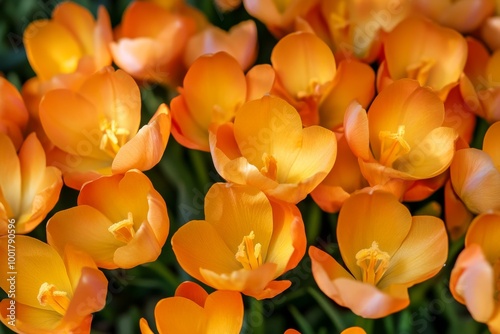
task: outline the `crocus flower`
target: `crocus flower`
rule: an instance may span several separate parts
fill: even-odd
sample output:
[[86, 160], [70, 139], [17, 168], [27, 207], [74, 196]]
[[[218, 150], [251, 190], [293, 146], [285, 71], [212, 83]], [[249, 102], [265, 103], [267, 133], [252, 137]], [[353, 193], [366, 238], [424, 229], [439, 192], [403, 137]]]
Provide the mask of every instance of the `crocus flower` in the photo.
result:
[[[240, 293], [233, 291], [216, 291], [209, 294], [199, 285], [193, 282], [187, 281], [180, 284], [176, 290], [174, 297], [164, 298], [157, 303], [154, 311], [155, 315], [156, 325], [159, 333], [193, 334], [216, 333], [238, 334], [241, 330], [243, 322], [243, 314], [244, 312], [243, 301]], [[149, 327], [146, 320], [143, 317], [140, 321], [141, 334], [151, 334], [153, 333]]]
[[467, 45], [463, 36], [454, 30], [440, 26], [431, 21], [419, 18], [408, 18], [400, 23], [387, 35], [384, 45], [385, 60], [378, 69], [378, 90], [380, 91], [392, 81], [403, 78], [415, 79], [423, 86], [430, 86], [444, 101], [450, 89], [457, 84], [464, 67], [467, 56]]
[[345, 201], [339, 213], [337, 229], [337, 237], [340, 253], [348, 271], [327, 253], [313, 246], [308, 249], [311, 258], [313, 276], [320, 289], [338, 304], [349, 308], [356, 314], [366, 318], [380, 318], [401, 310], [409, 305], [408, 288], [433, 276], [444, 266], [447, 257], [448, 241], [443, 222], [438, 218], [430, 216], [411, 216], [409, 210], [390, 193], [378, 191], [368, 191], [355, 194]]
[[[451, 163], [455, 149], [456, 131], [452, 128], [442, 126], [444, 118], [444, 105], [436, 94], [427, 88], [421, 87], [417, 81], [409, 79], [401, 79], [384, 89], [375, 99], [370, 107], [368, 114], [358, 103], [353, 102], [346, 112], [344, 123], [345, 136], [352, 151], [358, 158], [363, 176], [367, 179], [371, 186], [382, 185], [392, 182], [402, 183], [402, 195], [417, 180], [430, 179], [430, 186], [433, 182], [432, 178], [436, 177], [443, 173]], [[428, 193], [421, 195], [427, 197]], [[436, 184], [437, 188], [442, 184]]]
[[257, 28], [254, 20], [247, 20], [239, 23], [230, 28], [227, 32], [213, 25], [207, 25], [204, 29], [190, 37], [187, 43], [184, 55], [184, 62], [187, 68], [200, 56], [206, 54], [212, 54], [223, 51], [229, 54], [237, 60], [243, 70], [249, 69], [254, 62], [257, 56]]
[[291, 203], [296, 203], [305, 198], [326, 176], [333, 166], [336, 156], [337, 145], [334, 133], [324, 128], [317, 126], [302, 128], [302, 123], [298, 112], [290, 105], [282, 99], [271, 96], [264, 96], [263, 98], [247, 102], [238, 110], [233, 123], [222, 124], [215, 133], [211, 133], [210, 140], [212, 157], [217, 170], [222, 177], [229, 182], [254, 186], [260, 189], [271, 197]]
[[354, 326], [356, 327], [350, 327], [345, 329], [340, 333], [343, 334], [366, 334], [366, 332], [360, 327]]
[[86, 182], [97, 178], [102, 175], [122, 173], [133, 168], [148, 170], [158, 163], [164, 152], [170, 133], [170, 115], [166, 106], [162, 104], [148, 123], [138, 131], [141, 113], [141, 102], [139, 88], [133, 79], [122, 70], [114, 71], [111, 67], [107, 67], [89, 77], [77, 92], [67, 89], [52, 90], [45, 95], [40, 105], [40, 117], [47, 136], [58, 149], [51, 153], [51, 163], [62, 170], [65, 182], [70, 187], [78, 189]]
[[182, 57], [187, 40], [196, 31], [196, 25], [193, 19], [185, 15], [168, 10], [153, 2], [145, 1], [133, 1], [124, 12], [120, 25], [115, 32], [115, 41], [110, 44], [112, 56], [116, 64], [137, 79], [151, 81], [175, 86], [180, 80], [185, 70], [182, 64]]
[[[15, 236], [16, 258], [15, 263], [8, 266], [8, 261], [1, 261], [0, 286], [9, 296], [0, 302], [0, 321], [11, 330], [17, 333], [39, 333], [43, 334], [70, 333], [89, 333], [93, 313], [102, 309], [105, 305], [107, 292], [107, 280], [103, 273], [97, 269], [93, 261], [89, 256], [70, 247], [66, 248], [62, 256], [48, 245], [36, 239], [26, 236]], [[10, 243], [7, 237], [3, 235], [0, 239], [0, 254], [6, 259]], [[14, 316], [8, 309], [14, 305]], [[13, 291], [11, 283], [16, 287]]]
[[0, 132], [8, 135], [11, 139], [16, 149], [19, 149], [23, 141], [28, 121], [28, 112], [21, 96], [17, 89], [9, 81], [2, 77], [0, 77]]
[[450, 289], [455, 299], [462, 304], [466, 305], [473, 318], [478, 322], [487, 323], [492, 334], [500, 333], [500, 306], [497, 295], [500, 282], [499, 278], [500, 276], [498, 261], [500, 257], [500, 250], [498, 241], [500, 237], [499, 231], [500, 217], [500, 213], [489, 213], [477, 216], [471, 224], [468, 230], [465, 241], [465, 248], [458, 257], [450, 277]]
[[292, 283], [287, 280], [274, 280], [279, 276], [296, 266], [304, 255], [306, 243], [304, 225], [299, 211], [296, 206], [282, 202], [271, 201], [256, 188], [233, 184], [216, 183], [209, 190], [205, 198], [205, 220], [196, 220], [188, 222], [176, 231], [172, 238], [172, 247], [179, 264], [189, 275], [214, 288], [221, 290], [239, 291], [246, 295], [252, 296], [258, 299], [271, 298], [287, 289]]
[[270, 91], [274, 81], [274, 73], [269, 65], [259, 65], [254, 67], [245, 75], [237, 61], [231, 56], [224, 52], [219, 52], [213, 55], [206, 55], [199, 58], [191, 65], [184, 79], [184, 86], [179, 88], [180, 94], [172, 99], [170, 106], [173, 120], [172, 133], [176, 140], [184, 146], [194, 149], [209, 151], [209, 129], [215, 130], [219, 125], [233, 120], [236, 110], [247, 100], [261, 97]]
[[6, 235], [9, 220], [14, 220], [16, 233], [24, 234], [30, 232], [42, 221], [57, 202], [62, 186], [61, 172], [55, 167], [47, 167], [45, 153], [35, 134], [30, 134], [23, 143], [18, 153], [12, 141], [4, 134], [0, 132], [0, 235]]
[[57, 212], [49, 220], [47, 224], [47, 242], [62, 254], [67, 244], [84, 251], [92, 257], [98, 267], [109, 269], [122, 268], [131, 268], [143, 263], [155, 261], [159, 255], [168, 235], [169, 227], [169, 219], [165, 202], [146, 176], [138, 170], [129, 170], [124, 174], [105, 176], [91, 182], [86, 183], [82, 188], [78, 197], [78, 206]]

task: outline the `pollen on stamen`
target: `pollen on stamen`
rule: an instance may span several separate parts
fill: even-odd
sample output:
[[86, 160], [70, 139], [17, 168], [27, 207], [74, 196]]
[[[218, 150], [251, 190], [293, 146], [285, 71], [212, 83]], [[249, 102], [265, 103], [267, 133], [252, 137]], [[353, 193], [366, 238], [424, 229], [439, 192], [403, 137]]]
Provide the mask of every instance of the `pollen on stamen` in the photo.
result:
[[108, 231], [111, 232], [116, 239], [125, 243], [129, 243], [135, 236], [135, 232], [133, 218], [133, 214], [129, 211], [127, 218], [123, 220], [113, 224], [108, 228]]
[[67, 292], [58, 290], [55, 285], [44, 282], [40, 287], [39, 292], [37, 296], [37, 299], [41, 306], [50, 306], [53, 310], [62, 315], [64, 315], [70, 304], [70, 300], [67, 295]]
[[236, 260], [241, 263], [244, 269], [252, 270], [258, 268], [262, 263], [262, 256], [261, 251], [262, 247], [260, 243], [254, 245], [253, 241], [256, 236], [252, 230], [248, 236], [244, 236], [242, 241], [238, 247], [238, 249], [235, 255]]
[[114, 158], [121, 147], [126, 143], [130, 133], [127, 129], [123, 128], [117, 127], [115, 119], [110, 122], [106, 119], [103, 119], [100, 123], [100, 129], [102, 133], [101, 139], [99, 147], [100, 149], [111, 157]]
[[397, 132], [385, 131], [379, 131], [379, 138], [381, 143], [380, 150], [380, 158], [379, 160], [381, 164], [389, 167], [392, 166], [393, 162], [401, 156], [408, 153], [412, 149], [408, 143], [404, 138], [405, 134], [405, 125], [399, 125]]
[[356, 264], [362, 269], [363, 281], [364, 282], [375, 285], [379, 282], [389, 266], [390, 256], [387, 252], [380, 250], [376, 241], [373, 241], [371, 247], [367, 249], [363, 249], [358, 251], [355, 257], [357, 261]]

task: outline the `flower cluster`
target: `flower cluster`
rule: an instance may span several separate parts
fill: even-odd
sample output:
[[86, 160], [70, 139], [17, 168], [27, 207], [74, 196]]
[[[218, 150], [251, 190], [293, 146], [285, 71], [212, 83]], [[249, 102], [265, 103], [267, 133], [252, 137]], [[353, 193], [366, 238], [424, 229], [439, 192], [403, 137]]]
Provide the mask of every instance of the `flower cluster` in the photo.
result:
[[[449, 289], [457, 302], [465, 305], [475, 321], [486, 324], [492, 333], [500, 333], [500, 246], [500, 23], [500, 5], [492, 1], [429, 1], [423, 0], [339, 1], [217, 0], [209, 3], [218, 15], [244, 17], [226, 30], [214, 25], [209, 15], [181, 0], [133, 0], [113, 28], [107, 8], [100, 6], [95, 17], [88, 9], [69, 1], [56, 5], [50, 18], [35, 20], [26, 27], [22, 40], [34, 75], [19, 87], [0, 76], [0, 286], [8, 296], [0, 302], [0, 321], [15, 333], [91, 333], [93, 314], [107, 307], [109, 277], [114, 271], [146, 268], [171, 253], [171, 261], [160, 269], [176, 268], [175, 291], [155, 299], [154, 315], [142, 314], [135, 326], [143, 333], [240, 333], [248, 323], [248, 311], [266, 300], [276, 300], [301, 284], [290, 275], [307, 258], [312, 295], [330, 315], [342, 307], [363, 319], [384, 318], [411, 307], [409, 288], [439, 275], [449, 277]], [[197, 178], [208, 181], [202, 197], [204, 216], [186, 220], [171, 210], [186, 196]], [[206, 157], [209, 163], [187, 171], [166, 153], [173, 144], [180, 157]], [[288, 306], [297, 323], [288, 323], [278, 332], [308, 333], [312, 330], [294, 306]], [[361, 320], [348, 325], [333, 321], [341, 333], [362, 333], [374, 331]], [[265, 35], [272, 44], [266, 52], [258, 39]], [[64, 192], [75, 192], [76, 204], [62, 197]], [[210, 183], [207, 175], [212, 167], [219, 175]], [[321, 242], [329, 236], [336, 251]]]

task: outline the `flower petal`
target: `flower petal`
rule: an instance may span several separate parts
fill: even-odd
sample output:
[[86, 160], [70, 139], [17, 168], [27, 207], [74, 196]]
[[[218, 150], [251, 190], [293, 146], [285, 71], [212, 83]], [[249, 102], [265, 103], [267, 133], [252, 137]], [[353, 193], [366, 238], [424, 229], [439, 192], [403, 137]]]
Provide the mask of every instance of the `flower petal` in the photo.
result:
[[207, 316], [202, 307], [201, 307], [194, 302], [184, 297], [171, 297], [160, 300], [155, 307], [155, 315], [156, 323], [159, 333], [171, 333], [188, 334], [204, 332], [203, 330], [207, 321]]
[[20, 162], [16, 152], [16, 150], [11, 140], [7, 135], [0, 133], [0, 161], [3, 161], [0, 165], [0, 185], [2, 196], [5, 201], [1, 203], [5, 209], [8, 217], [12, 218], [20, 212], [22, 196], [21, 187], [22, 187]]
[[354, 155], [366, 161], [370, 159], [371, 155], [370, 149], [369, 132], [368, 119], [366, 111], [358, 102], [354, 101], [348, 107], [344, 116], [344, 131], [346, 139], [351, 150]]
[[476, 217], [472, 222], [466, 235], [465, 244], [467, 246], [475, 243], [480, 245], [484, 255], [491, 264], [497, 263], [496, 262], [500, 256], [500, 245], [498, 242], [500, 236], [500, 232], [498, 227], [500, 223], [500, 214], [496, 213], [489, 213], [487, 214], [482, 214]]
[[206, 333], [219, 333], [236, 334], [240, 333], [243, 323], [243, 313], [244, 315], [243, 301], [240, 293], [231, 291], [215, 291], [206, 298], [205, 309], [208, 320], [206, 327]]
[[205, 307], [205, 303], [209, 294], [199, 285], [193, 282], [189, 281], [185, 281], [185, 282], [180, 283], [175, 292], [175, 297], [183, 297], [193, 301], [201, 307]]
[[484, 137], [483, 142], [483, 151], [487, 153], [491, 158], [496, 168], [500, 171], [500, 149], [498, 149], [498, 144], [500, 141], [500, 122], [496, 122], [490, 126], [487, 131]]

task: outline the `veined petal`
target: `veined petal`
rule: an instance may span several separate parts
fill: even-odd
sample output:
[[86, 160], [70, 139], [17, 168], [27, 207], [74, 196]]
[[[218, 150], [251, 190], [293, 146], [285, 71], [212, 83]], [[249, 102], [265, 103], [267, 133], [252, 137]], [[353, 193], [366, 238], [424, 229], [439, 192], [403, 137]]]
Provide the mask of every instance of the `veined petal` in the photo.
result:
[[435, 217], [429, 216], [413, 216], [410, 230], [400, 247], [391, 258], [389, 266], [385, 274], [377, 285], [382, 289], [388, 286], [395, 285], [404, 285], [409, 287], [425, 280], [435, 275], [445, 264], [448, 252], [448, 240], [443, 221]]
[[253, 230], [255, 237], [253, 240], [254, 244], [260, 243], [263, 262], [268, 262], [266, 259], [268, 247], [273, 233], [273, 210], [269, 201], [264, 193], [255, 188], [241, 185], [222, 183], [216, 183], [210, 188], [205, 197], [205, 220], [212, 225], [227, 246], [235, 255], [244, 237], [249, 235]]
[[346, 139], [351, 150], [354, 155], [366, 161], [370, 159], [371, 155], [370, 148], [368, 119], [366, 111], [357, 101], [353, 101], [346, 110], [344, 117], [344, 131]]
[[29, 24], [24, 32], [23, 37], [23, 41], [26, 48], [26, 51], [30, 64], [39, 77], [43, 80], [47, 80], [57, 74], [74, 72], [77, 68], [79, 60], [83, 56], [83, 51], [69, 30], [58, 22], [45, 20], [38, 20]]
[[490, 213], [486, 214], [481, 214], [474, 219], [469, 227], [466, 237], [465, 242], [466, 247], [474, 243], [480, 245], [484, 255], [489, 263], [494, 264], [500, 256], [500, 245], [498, 242], [500, 236], [500, 232], [498, 227], [500, 223], [500, 214], [496, 213]]
[[16, 301], [15, 308], [15, 326], [10, 326], [9, 323], [10, 319], [7, 317], [9, 314], [10, 299], [3, 299], [0, 303], [0, 321], [9, 329], [16, 333], [29, 333], [52, 334], [62, 319], [62, 316], [58, 313], [52, 310], [47, 310], [40, 307], [34, 307], [20, 303]]
[[500, 149], [498, 148], [498, 144], [500, 141], [500, 122], [496, 122], [490, 126], [487, 131], [484, 137], [483, 142], [483, 151], [487, 153], [491, 158], [496, 168], [500, 171]]
[[96, 209], [90, 206], [84, 205], [79, 206], [64, 210], [58, 212], [51, 217], [47, 225], [47, 239], [49, 244], [53, 247], [62, 255], [66, 245], [70, 244], [79, 249], [84, 251], [90, 255], [99, 267], [112, 269], [116, 268], [113, 258], [115, 250], [124, 244], [115, 239], [108, 229], [113, 223], [109, 219]]
[[228, 247], [216, 229], [209, 222], [203, 221], [191, 221], [178, 229], [174, 234], [171, 241], [174, 253], [181, 267], [190, 275], [201, 281], [206, 282], [200, 273], [200, 268], [204, 268], [209, 270], [218, 274], [231, 272], [241, 268], [241, 264], [236, 260], [235, 256], [237, 249], [233, 250]]
[[147, 125], [143, 126], [135, 136], [121, 147], [113, 161], [112, 166], [113, 173], [119, 174], [135, 168], [144, 171], [148, 170], [155, 166], [161, 159], [165, 150], [170, 134], [171, 116], [165, 104], [161, 104], [155, 114]]
[[159, 333], [175, 333], [184, 334], [203, 333], [207, 322], [207, 315], [202, 308], [193, 301], [183, 297], [171, 297], [160, 300], [155, 307], [155, 315], [156, 323]]
[[0, 132], [0, 161], [3, 161], [0, 165], [0, 185], [3, 196], [6, 202], [2, 204], [6, 211], [7, 216], [11, 218], [18, 214], [21, 208], [22, 194], [21, 168], [19, 159], [17, 155], [16, 150], [12, 142], [8, 136]]
[[345, 201], [340, 211], [338, 220], [337, 231], [338, 244], [345, 264], [356, 279], [361, 279], [361, 267], [356, 264], [356, 255], [360, 250], [369, 249], [373, 242], [377, 243], [380, 250], [387, 253], [389, 256], [393, 256], [400, 247], [407, 236], [411, 228], [411, 215], [407, 208], [402, 204], [398, 200], [395, 196], [389, 193], [380, 191], [373, 191], [355, 194]]
[[281, 39], [275, 46], [271, 55], [271, 62], [281, 83], [285, 88], [287, 92], [298, 99], [310, 96], [320, 95], [324, 89], [324, 86], [332, 82], [336, 72], [336, 65], [334, 56], [329, 47], [318, 37], [311, 33], [297, 32], [288, 35]]
[[236, 334], [240, 333], [242, 327], [244, 310], [243, 305], [243, 301], [240, 293], [231, 291], [215, 291], [207, 297], [205, 304], [205, 310], [207, 315], [208, 321], [206, 325], [206, 333], [219, 333]]
[[450, 282], [450, 289], [455, 299], [461, 303], [466, 305], [472, 316], [476, 321], [485, 323], [492, 318], [495, 307], [494, 289], [495, 283], [494, 271], [491, 265], [485, 258], [479, 244], [471, 243], [460, 254], [451, 273]]

